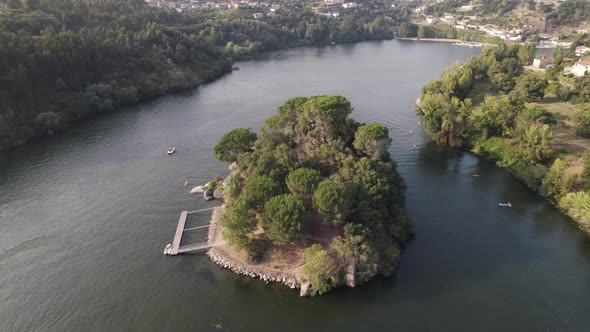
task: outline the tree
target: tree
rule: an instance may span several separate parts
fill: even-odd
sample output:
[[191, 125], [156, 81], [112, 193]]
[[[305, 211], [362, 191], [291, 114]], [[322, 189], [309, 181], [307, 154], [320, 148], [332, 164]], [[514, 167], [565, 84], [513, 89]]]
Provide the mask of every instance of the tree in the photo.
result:
[[306, 279], [310, 281], [311, 290], [310, 295], [314, 296], [323, 294], [338, 284], [339, 280], [339, 269], [337, 263], [334, 258], [329, 255], [319, 244], [314, 244], [305, 250], [305, 263], [303, 267], [303, 272]]
[[241, 193], [242, 185], [242, 179], [238, 171], [232, 171], [223, 182], [224, 201], [230, 204], [232, 204], [237, 201], [237, 199]]
[[224, 227], [223, 232], [223, 236], [226, 241], [237, 249], [239, 250], [247, 248], [251, 240], [251, 236], [257, 225], [257, 221], [255, 213], [252, 212], [242, 205], [236, 206], [227, 206], [226, 209], [221, 218], [221, 225]]
[[398, 29], [397, 34], [399, 37], [406, 38], [416, 37], [417, 36], [418, 26], [412, 23], [408, 22], [404, 22], [402, 23], [401, 23]]
[[475, 126], [482, 131], [483, 138], [496, 135], [511, 135], [514, 124], [516, 111], [512, 105], [511, 105], [509, 97], [504, 95], [499, 97], [490, 96], [486, 96], [481, 106], [479, 114], [475, 118]]
[[518, 58], [521, 64], [524, 65], [530, 65], [533, 61], [535, 56], [536, 48], [533, 44], [526, 44], [521, 46], [520, 45], [518, 52]]
[[236, 128], [223, 135], [218, 142], [214, 149], [215, 156], [219, 161], [230, 162], [236, 161], [239, 154], [250, 151], [252, 148], [257, 137], [255, 133], [248, 129], [242, 128]]
[[303, 200], [298, 196], [291, 194], [283, 194], [271, 198], [265, 205], [263, 214], [264, 228], [266, 236], [270, 239], [278, 243], [290, 242], [299, 238], [302, 236], [304, 221], [306, 210]]
[[383, 155], [387, 153], [387, 151], [391, 144], [391, 140], [389, 136], [389, 129], [380, 123], [371, 123], [373, 124], [364, 125], [359, 127], [355, 135], [355, 139], [353, 145], [358, 152], [374, 159], [381, 159]]
[[240, 197], [240, 202], [249, 208], [261, 210], [271, 197], [278, 195], [281, 192], [279, 183], [270, 177], [266, 176], [252, 176], [247, 181], [244, 187], [244, 191]]
[[535, 75], [527, 73], [525, 73], [518, 77], [515, 90], [519, 90], [523, 91], [526, 100], [529, 101], [537, 99], [543, 99], [547, 85], [547, 81], [544, 79], [542, 79]]
[[590, 107], [582, 107], [574, 116], [576, 124], [575, 131], [577, 135], [584, 137], [590, 137]]
[[519, 147], [519, 153], [522, 157], [524, 162], [531, 164], [539, 163], [547, 159], [551, 155], [553, 151], [551, 147], [552, 139], [552, 132], [550, 127], [546, 124], [541, 125], [531, 124], [526, 121], [518, 121], [517, 124], [515, 137]]
[[566, 171], [568, 167], [568, 162], [558, 157], [553, 163], [548, 172], [542, 181], [542, 191], [544, 195], [555, 202], [559, 202], [560, 198], [570, 191], [574, 184], [574, 176]]
[[320, 172], [316, 170], [312, 169], [304, 168], [300, 168], [293, 171], [288, 175], [286, 180], [286, 184], [289, 190], [294, 194], [300, 195], [306, 200], [310, 199], [322, 178]]
[[365, 281], [376, 274], [379, 266], [378, 263], [379, 258], [373, 243], [371, 231], [362, 225], [349, 223], [344, 226], [344, 232], [343, 236], [338, 236], [332, 241], [331, 246], [339, 255], [343, 261], [353, 265], [355, 269], [355, 274], [361, 281]]
[[469, 129], [468, 122], [472, 107], [471, 99], [466, 99], [462, 101], [455, 97], [448, 98], [447, 96], [440, 94], [426, 94], [421, 100], [419, 112], [423, 119], [423, 126], [427, 133], [433, 136], [434, 140], [440, 144], [447, 144], [454, 147], [461, 147]]
[[318, 186], [313, 196], [313, 204], [318, 213], [323, 217], [325, 222], [335, 224], [340, 224], [344, 222], [345, 214], [348, 207], [346, 192], [342, 185], [336, 183], [331, 181], [322, 181]]
[[559, 207], [565, 211], [570, 217], [580, 224], [580, 225], [586, 232], [590, 232], [590, 195], [586, 192], [569, 192], [562, 197], [559, 202]]

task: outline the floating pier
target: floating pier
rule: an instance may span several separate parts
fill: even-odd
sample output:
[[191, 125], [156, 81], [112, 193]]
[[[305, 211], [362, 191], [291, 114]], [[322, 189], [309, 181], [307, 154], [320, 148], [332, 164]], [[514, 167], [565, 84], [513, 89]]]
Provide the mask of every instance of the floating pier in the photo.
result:
[[192, 211], [182, 211], [180, 215], [177, 227], [173, 241], [170, 253], [171, 257], [179, 254], [192, 252], [206, 250], [213, 246], [207, 241], [196, 243], [191, 244], [183, 245], [183, 237], [187, 231], [202, 229], [207, 229], [207, 232], [210, 224], [199, 226], [194, 227], [186, 228], [186, 224], [188, 219], [190, 215], [205, 211], [209, 211], [215, 209], [215, 207], [210, 208]]

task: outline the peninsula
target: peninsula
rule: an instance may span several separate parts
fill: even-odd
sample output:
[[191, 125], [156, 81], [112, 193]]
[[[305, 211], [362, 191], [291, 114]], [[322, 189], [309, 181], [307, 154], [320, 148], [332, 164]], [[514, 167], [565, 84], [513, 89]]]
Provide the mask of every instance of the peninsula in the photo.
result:
[[244, 128], [234, 129], [222, 136], [215, 148], [217, 160], [235, 164], [232, 171], [223, 183], [225, 205], [216, 217], [220, 222], [215, 233], [221, 232], [226, 244], [220, 248], [213, 248], [208, 254], [214, 261], [241, 274], [260, 277], [268, 281], [279, 281], [301, 289], [301, 296], [315, 296], [341, 285], [353, 287], [367, 281], [377, 275], [389, 276], [393, 273], [400, 259], [400, 248], [414, 233], [405, 211], [405, 186], [388, 151], [391, 141], [388, 128], [378, 123], [361, 124], [348, 117], [352, 110], [350, 102], [342, 96], [293, 97], [279, 107], [276, 115], [266, 119], [258, 134]]

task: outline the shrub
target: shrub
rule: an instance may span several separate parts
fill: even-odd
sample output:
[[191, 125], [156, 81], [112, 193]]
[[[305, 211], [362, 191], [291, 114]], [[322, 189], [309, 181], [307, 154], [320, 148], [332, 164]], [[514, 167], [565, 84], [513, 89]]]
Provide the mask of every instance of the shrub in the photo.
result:
[[246, 247], [248, 260], [251, 262], [257, 263], [261, 261], [267, 249], [267, 241], [260, 239], [252, 239], [248, 244]]
[[573, 219], [581, 226], [581, 228], [590, 233], [590, 195], [586, 192], [572, 192], [566, 194], [559, 202], [559, 206]]
[[336, 260], [332, 257], [319, 244], [315, 244], [305, 250], [305, 263], [303, 267], [304, 276], [308, 279], [311, 285], [311, 296], [320, 295], [326, 292], [337, 285], [339, 281], [339, 269]]

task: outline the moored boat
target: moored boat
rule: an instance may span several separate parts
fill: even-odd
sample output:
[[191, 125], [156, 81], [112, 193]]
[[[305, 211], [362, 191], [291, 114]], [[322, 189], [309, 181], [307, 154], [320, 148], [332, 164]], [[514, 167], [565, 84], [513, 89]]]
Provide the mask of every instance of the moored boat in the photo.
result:
[[170, 255], [171, 253], [171, 244], [169, 244], [171, 243], [167, 244], [164, 250], [164, 254], [166, 255]]

